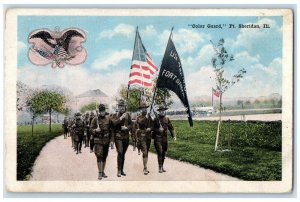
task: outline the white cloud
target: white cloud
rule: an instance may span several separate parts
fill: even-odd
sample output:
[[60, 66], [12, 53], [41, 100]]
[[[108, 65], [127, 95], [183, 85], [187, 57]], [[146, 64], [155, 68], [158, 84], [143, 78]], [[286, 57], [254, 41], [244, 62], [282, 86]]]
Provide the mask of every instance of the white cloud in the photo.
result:
[[[226, 67], [224, 75], [227, 79], [231, 80], [233, 75], [236, 74], [239, 69], [245, 68], [247, 72], [244, 76], [240, 81], [240, 82], [231, 87], [223, 96], [230, 97], [237, 97], [242, 96], [247, 97], [251, 96], [255, 97], [263, 95], [268, 95], [272, 93], [281, 93], [282, 85], [282, 62], [281, 58], [276, 58], [267, 65], [261, 64], [259, 55], [252, 56], [247, 52], [244, 51], [236, 54], [236, 59], [233, 63]], [[215, 73], [211, 65], [201, 65], [200, 61], [201, 49], [195, 61], [191, 58], [187, 59], [183, 65], [195, 65], [200, 68], [195, 72], [191, 72], [185, 75], [186, 76], [187, 88], [188, 95], [191, 100], [198, 96], [211, 94], [211, 88], [216, 86], [215, 81]], [[206, 49], [210, 49], [207, 47], [203, 47], [203, 51]]]
[[106, 74], [94, 73], [90, 72], [82, 66], [66, 66], [63, 68], [50, 68], [49, 66], [41, 67], [30, 66], [28, 67], [22, 67], [18, 68], [18, 79], [28, 85], [34, 87], [40, 87], [44, 85], [58, 85], [64, 87], [68, 89], [76, 95], [88, 90], [96, 89], [100, 89], [109, 96], [112, 97], [116, 95], [117, 91], [121, 84], [127, 84], [128, 79], [129, 70], [117, 71]]
[[119, 24], [112, 30], [107, 30], [103, 31], [99, 34], [99, 38], [111, 38], [118, 35], [125, 36], [128, 38], [132, 37], [134, 33], [135, 29], [134, 26], [127, 24]]
[[202, 47], [195, 57], [188, 56], [187, 58], [182, 57], [182, 62], [183, 66], [189, 68], [194, 69], [198, 69], [203, 66], [206, 66], [211, 64], [211, 59], [214, 51], [212, 46], [211, 44], [207, 44]]
[[146, 36], [156, 36], [158, 34], [156, 30], [153, 25], [147, 25], [146, 27], [140, 30], [141, 35], [142, 37], [144, 36], [148, 37]]
[[126, 49], [122, 49], [124, 50], [111, 52], [108, 54], [103, 55], [98, 58], [94, 60], [91, 66], [94, 69], [102, 70], [106, 70], [113, 67], [116, 67], [122, 60], [127, 59], [131, 59], [132, 57], [132, 51]]
[[[179, 54], [187, 53], [191, 53], [192, 52], [203, 43], [206, 42], [211, 39], [210, 35], [204, 33], [200, 33], [193, 30], [185, 29], [180, 29], [177, 31], [173, 31], [173, 41], [175, 44], [177, 51], [178, 49]], [[170, 30], [164, 30], [162, 34], [159, 36], [160, 38], [159, 42], [160, 46], [165, 47], [170, 34]], [[165, 49], [164, 47], [163, 50]]]
[[18, 52], [20, 52], [26, 49], [27, 47], [25, 43], [21, 41], [18, 41]]
[[186, 84], [188, 95], [188, 96], [191, 100], [196, 97], [202, 95], [210, 95], [211, 93], [211, 89], [214, 85], [215, 87], [215, 74], [212, 67], [210, 66], [202, 66], [198, 71], [193, 73], [186, 77]]
[[[249, 51], [260, 50], [255, 47], [259, 46], [268, 48], [269, 45], [266, 43], [274, 43], [273, 38], [276, 38], [278, 34], [281, 34], [282, 30], [282, 28], [277, 25], [276, 21], [273, 20], [268, 18], [262, 18], [256, 22], [252, 22], [246, 23], [244, 24], [256, 24], [260, 25], [260, 28], [247, 28], [241, 29], [239, 34], [236, 39], [236, 40], [233, 45], [237, 47], [244, 47], [248, 49]], [[264, 24], [269, 24], [270, 28], [262, 28]]]

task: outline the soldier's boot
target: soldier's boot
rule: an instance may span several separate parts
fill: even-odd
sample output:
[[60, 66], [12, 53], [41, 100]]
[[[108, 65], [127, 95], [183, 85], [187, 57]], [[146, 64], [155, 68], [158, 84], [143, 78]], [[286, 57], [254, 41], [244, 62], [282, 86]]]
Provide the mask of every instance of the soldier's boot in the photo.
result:
[[102, 174], [103, 173], [99, 172], [98, 177], [99, 180], [102, 180]]
[[104, 171], [105, 169], [106, 162], [103, 162], [102, 165], [103, 169], [102, 167], [102, 176], [103, 178], [107, 178], [107, 176]]
[[121, 170], [118, 170], [117, 176], [120, 177], [121, 177]]
[[138, 150], [138, 155], [142, 154], [141, 153], [139, 147]]
[[78, 146], [77, 144], [75, 147], [76, 155], [79, 153]]
[[98, 179], [101, 180], [102, 178], [102, 168], [103, 166], [101, 161], [99, 161], [97, 162], [99, 174], [98, 177]]
[[159, 165], [159, 173], [163, 173], [162, 165]]
[[163, 157], [162, 162], [162, 168], [163, 172], [167, 172], [164, 168], [163, 166], [165, 158], [166, 157]]
[[150, 172], [147, 170], [147, 163], [148, 159], [149, 158], [145, 157], [143, 159], [144, 171], [143, 169], [144, 175], [146, 175]]
[[136, 143], [134, 141], [133, 146], [133, 151], [137, 150], [136, 149]]
[[123, 170], [124, 167], [125, 157], [123, 157], [121, 167], [121, 175], [126, 176], [126, 174]]
[[111, 142], [111, 149], [114, 149], [114, 144], [115, 143]]

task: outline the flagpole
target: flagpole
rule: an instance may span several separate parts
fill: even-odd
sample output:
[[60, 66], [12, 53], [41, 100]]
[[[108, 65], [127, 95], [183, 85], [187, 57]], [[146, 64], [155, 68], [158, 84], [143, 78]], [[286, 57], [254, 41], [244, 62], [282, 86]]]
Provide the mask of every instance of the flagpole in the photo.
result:
[[[173, 33], [174, 26], [172, 26], [171, 31], [169, 37], [169, 39], [167, 40], [169, 41], [172, 36], [172, 31]], [[157, 83], [158, 79], [156, 82], [155, 91], [156, 92], [157, 85], [158, 81]], [[164, 54], [165, 55], [167, 50], [167, 46], [166, 47]], [[162, 61], [161, 60], [161, 64], [160, 67], [162, 65]], [[161, 67], [160, 70], [161, 72]], [[168, 46], [168, 42], [167, 43]], [[160, 72], [159, 73], [160, 75]]]
[[156, 94], [157, 88], [155, 85], [155, 87], [152, 99], [152, 103], [151, 104], [149, 113], [151, 114], [152, 108], [153, 110], [153, 105]]
[[[142, 98], [142, 94], [144, 95], [143, 91], [144, 92], [145, 91], [144, 84], [144, 76], [143, 69], [141, 69], [141, 65], [139, 65], [139, 68], [142, 79], [142, 88], [144, 89], [139, 88], [140, 90], [140, 98], [139, 105], [141, 105]], [[139, 57], [139, 61], [142, 61], [141, 57], [140, 42], [142, 42], [140, 36], [138, 35], [139, 37], [138, 43], [138, 47], [139, 55], [138, 53]], [[136, 34], [138, 34], [138, 27], [137, 26]]]

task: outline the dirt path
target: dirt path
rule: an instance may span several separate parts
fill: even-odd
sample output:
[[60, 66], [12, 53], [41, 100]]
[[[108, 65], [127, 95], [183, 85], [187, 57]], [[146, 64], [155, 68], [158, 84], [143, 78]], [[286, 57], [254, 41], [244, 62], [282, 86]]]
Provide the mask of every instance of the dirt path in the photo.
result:
[[[71, 142], [70, 138], [64, 140], [63, 136], [59, 136], [51, 141], [43, 148], [34, 165], [31, 180], [50, 181], [50, 180], [61, 181], [73, 180], [78, 181], [93, 181], [97, 180], [98, 173], [95, 154], [90, 152], [89, 147], [86, 148], [82, 147], [82, 153], [77, 155], [75, 153], [71, 147]], [[124, 170], [127, 175], [126, 177], [117, 177], [117, 154], [116, 149], [110, 150], [109, 153], [106, 165], [106, 173], [109, 177], [103, 180], [120, 181], [126, 180], [129, 181], [169, 181], [173, 180], [184, 181], [188, 180], [203, 181], [217, 180], [220, 181], [230, 181], [239, 180], [239, 179], [186, 163], [168, 158], [166, 158], [164, 167], [168, 171], [165, 173], [158, 173], [157, 155], [149, 152], [149, 157], [148, 168], [150, 172], [147, 176], [143, 174], [142, 155], [138, 155], [137, 151], [133, 151], [133, 147], [129, 146], [126, 156]]]

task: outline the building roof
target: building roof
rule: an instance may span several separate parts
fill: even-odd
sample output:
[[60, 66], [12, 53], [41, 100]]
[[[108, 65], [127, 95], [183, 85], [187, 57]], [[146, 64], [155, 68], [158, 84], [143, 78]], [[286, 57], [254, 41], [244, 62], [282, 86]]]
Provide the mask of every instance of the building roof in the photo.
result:
[[96, 90], [90, 90], [83, 93], [75, 97], [78, 97], [76, 98], [91, 97], [109, 97], [99, 89], [94, 89]]

